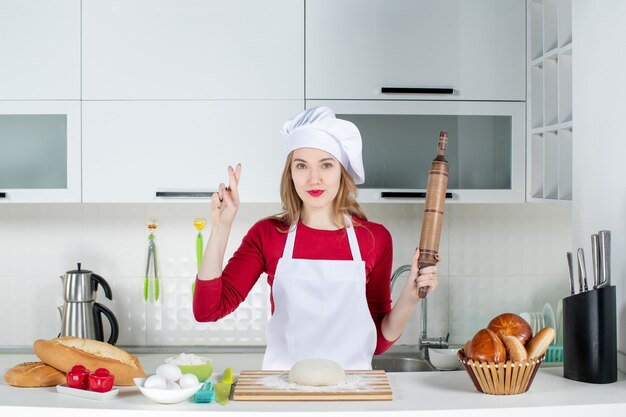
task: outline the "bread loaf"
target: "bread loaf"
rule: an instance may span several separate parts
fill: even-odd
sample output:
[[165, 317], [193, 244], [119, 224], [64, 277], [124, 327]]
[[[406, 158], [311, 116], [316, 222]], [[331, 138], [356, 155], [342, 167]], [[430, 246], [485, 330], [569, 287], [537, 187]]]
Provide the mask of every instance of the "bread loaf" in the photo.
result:
[[509, 335], [517, 337], [524, 346], [532, 338], [532, 330], [529, 324], [521, 317], [513, 313], [503, 313], [492, 319], [488, 325], [487, 328], [491, 330], [497, 334], [502, 336]]
[[5, 381], [10, 385], [18, 387], [45, 387], [58, 385], [66, 382], [65, 374], [55, 368], [40, 362], [25, 362], [17, 365], [9, 369], [4, 375]]
[[45, 363], [61, 371], [66, 371], [76, 364], [80, 364], [92, 371], [98, 368], [107, 368], [115, 378], [115, 385], [134, 385], [134, 377], [145, 377], [145, 373], [138, 359], [133, 355], [121, 349], [107, 343], [93, 340], [73, 337], [62, 337], [49, 340], [40, 339], [36, 340], [33, 347], [36, 355]]
[[518, 361], [527, 360], [528, 356], [527, 352], [524, 346], [518, 338], [514, 336], [508, 335], [500, 336], [500, 337], [505, 347], [507, 354], [507, 359], [514, 362]]
[[470, 349], [471, 353], [469, 357], [475, 361], [484, 362], [490, 362], [501, 363], [506, 361], [506, 351], [504, 345], [498, 336], [491, 329], [480, 329], [473, 338]]
[[529, 342], [526, 347], [528, 353], [528, 357], [532, 359], [540, 356], [545, 353], [555, 336], [556, 332], [553, 328], [549, 327], [545, 327], [536, 334]]

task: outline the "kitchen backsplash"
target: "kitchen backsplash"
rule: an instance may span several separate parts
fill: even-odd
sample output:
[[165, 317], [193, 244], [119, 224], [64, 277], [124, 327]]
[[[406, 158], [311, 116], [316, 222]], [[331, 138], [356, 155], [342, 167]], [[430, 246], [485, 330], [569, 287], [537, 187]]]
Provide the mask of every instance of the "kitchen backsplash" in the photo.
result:
[[[111, 284], [113, 301], [106, 300], [101, 290], [97, 300], [114, 311], [120, 326], [119, 346], [162, 345], [264, 345], [265, 324], [269, 314], [267, 285], [263, 275], [244, 303], [232, 314], [216, 323], [196, 323], [191, 312], [191, 288], [196, 270], [194, 217], [209, 217], [207, 204], [30, 204], [0, 205], [0, 347], [29, 347], [35, 339], [56, 337], [60, 329], [60, 316], [56, 307], [63, 304], [60, 275], [76, 267], [76, 263], [103, 276]], [[439, 265], [440, 286], [428, 299], [429, 336], [444, 336], [449, 332], [451, 343], [463, 343], [499, 312], [540, 311], [547, 301], [553, 304], [568, 293], [564, 253], [572, 246], [571, 211], [569, 206], [521, 204], [500, 205], [488, 204], [473, 205], [451, 204], [446, 207], [440, 250], [443, 259]], [[364, 207], [370, 219], [384, 224], [392, 234], [394, 246], [394, 269], [409, 262], [419, 237], [423, 204], [371, 204]], [[146, 223], [149, 218], [159, 219], [156, 238], [162, 294], [158, 302], [143, 302], [143, 288], [148, 238]], [[272, 204], [242, 204], [225, 254], [227, 258], [234, 252], [248, 229], [257, 219], [279, 212], [279, 206]], [[419, 307], [398, 344], [414, 344], [419, 333]], [[393, 293], [397, 297], [403, 284], [399, 282]], [[208, 225], [203, 233], [206, 243], [210, 229]]]

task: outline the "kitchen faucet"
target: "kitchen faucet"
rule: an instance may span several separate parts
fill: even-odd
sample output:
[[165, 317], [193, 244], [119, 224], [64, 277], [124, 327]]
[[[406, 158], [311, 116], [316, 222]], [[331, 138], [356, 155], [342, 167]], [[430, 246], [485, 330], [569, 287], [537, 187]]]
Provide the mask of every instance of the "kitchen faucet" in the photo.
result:
[[[433, 338], [429, 338], [427, 334], [427, 298], [423, 298], [420, 300], [421, 304], [421, 325], [418, 344], [419, 348], [419, 357], [423, 359], [429, 359], [428, 354], [428, 347], [448, 348], [449, 332], [446, 337]], [[391, 291], [393, 292], [394, 285], [397, 278], [404, 273], [410, 271], [412, 265], [403, 265], [396, 269], [391, 276]]]

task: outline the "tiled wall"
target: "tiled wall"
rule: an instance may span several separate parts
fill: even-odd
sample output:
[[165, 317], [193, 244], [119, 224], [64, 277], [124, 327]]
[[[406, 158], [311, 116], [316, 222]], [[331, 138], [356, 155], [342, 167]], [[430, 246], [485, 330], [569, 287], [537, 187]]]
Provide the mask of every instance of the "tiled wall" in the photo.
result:
[[[262, 345], [268, 312], [268, 289], [263, 276], [246, 301], [232, 314], [217, 323], [196, 323], [191, 312], [191, 286], [196, 271], [194, 217], [208, 217], [207, 204], [25, 204], [0, 206], [0, 346], [30, 346], [35, 339], [56, 337], [60, 328], [60, 318], [56, 307], [63, 304], [60, 275], [82, 262], [83, 267], [102, 275], [113, 288], [113, 301], [106, 300], [101, 290], [97, 300], [112, 309], [121, 325], [118, 345]], [[462, 343], [487, 323], [492, 316], [504, 311], [540, 311], [545, 302], [555, 303], [568, 292], [564, 255], [571, 243], [571, 211], [569, 207], [541, 205], [450, 205], [446, 209], [441, 245], [440, 286], [429, 298], [429, 336], [440, 336], [450, 332], [452, 342]], [[370, 220], [386, 224], [394, 239], [394, 269], [409, 262], [419, 237], [423, 205], [405, 204], [365, 205]], [[159, 226], [156, 232], [161, 284], [161, 297], [158, 302], [142, 300], [148, 235], [146, 226], [147, 218], [158, 218]], [[225, 255], [231, 256], [250, 226], [258, 219], [277, 212], [280, 206], [268, 204], [249, 204], [241, 206]], [[419, 331], [419, 307], [398, 344], [415, 343]], [[400, 282], [393, 291], [396, 297], [402, 286]], [[204, 230], [205, 243], [210, 230]]]

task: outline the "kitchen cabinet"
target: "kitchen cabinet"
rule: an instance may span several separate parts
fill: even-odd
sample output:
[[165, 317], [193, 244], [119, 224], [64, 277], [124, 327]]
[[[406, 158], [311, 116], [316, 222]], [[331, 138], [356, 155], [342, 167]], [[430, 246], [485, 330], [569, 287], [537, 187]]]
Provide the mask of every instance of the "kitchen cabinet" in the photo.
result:
[[572, 80], [572, 7], [571, 0], [529, 0], [529, 12], [528, 44], [530, 61], [528, 71], [528, 111], [529, 115], [527, 144], [530, 156], [527, 171], [528, 181], [527, 200], [535, 202], [570, 202], [572, 198], [572, 153], [573, 143]]
[[48, 202], [81, 202], [81, 110], [80, 101], [0, 101], [0, 202], [14, 203], [31, 202], [35, 203]]
[[253, 0], [190, 0], [182, 4], [175, 0], [83, 0], [83, 42], [82, 46], [83, 68], [83, 100], [132, 99], [301, 99], [303, 95], [304, 73], [304, 6], [302, 1], [282, 0], [257, 1]]
[[194, 197], [208, 198], [221, 182], [228, 183], [227, 166], [242, 163], [242, 178], [239, 191], [242, 202], [278, 202], [280, 178], [285, 160], [284, 141], [279, 132], [283, 123], [304, 109], [303, 100], [229, 100], [213, 101], [87, 101], [83, 103], [83, 202], [110, 202], [139, 203], [171, 201], [167, 196], [180, 196], [173, 201], [189, 201]]
[[[413, 100], [485, 100], [524, 101], [526, 97], [526, 0], [439, 0], [307, 0], [306, 5], [306, 99]], [[381, 88], [402, 88], [400, 93], [383, 93]], [[413, 92], [417, 88], [427, 89], [425, 92]]]
[[362, 135], [365, 172], [365, 184], [359, 185], [358, 198], [361, 203], [424, 202], [431, 162], [437, 154], [438, 137], [441, 130], [446, 130], [449, 136], [446, 155], [449, 165], [448, 190], [451, 195], [447, 202], [472, 203], [524, 203], [525, 178], [525, 102], [391, 101], [326, 101], [306, 100], [307, 107], [326, 105], [333, 108], [338, 118], [350, 120], [356, 124]]
[[81, 0], [22, 0], [18, 1], [0, 0], [0, 100], [63, 100], [80, 98], [80, 44]]

